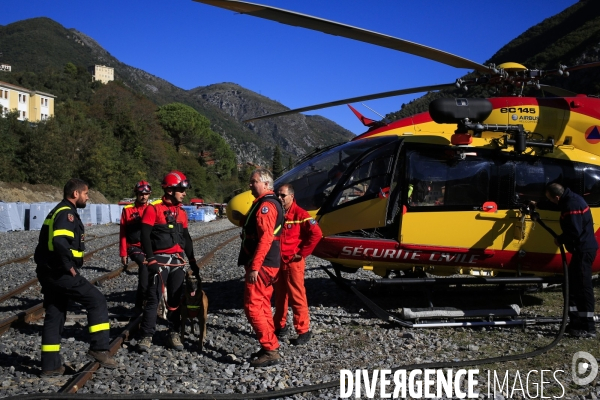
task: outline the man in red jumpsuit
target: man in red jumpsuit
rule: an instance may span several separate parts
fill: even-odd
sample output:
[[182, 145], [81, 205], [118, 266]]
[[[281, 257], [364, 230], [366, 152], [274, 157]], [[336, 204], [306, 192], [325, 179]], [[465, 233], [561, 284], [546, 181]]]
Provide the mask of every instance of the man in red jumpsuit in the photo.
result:
[[305, 262], [306, 257], [310, 255], [322, 237], [322, 233], [316, 221], [303, 209], [297, 205], [294, 196], [294, 190], [292, 184], [285, 184], [277, 189], [277, 195], [282, 201], [285, 214], [281, 243], [281, 264], [279, 277], [275, 285], [276, 309], [274, 317], [275, 330], [277, 337], [283, 337], [290, 329], [286, 326], [288, 307], [288, 300], [292, 309], [293, 315], [293, 324], [298, 337], [291, 343], [297, 345], [306, 344], [310, 339], [308, 303], [304, 284]]
[[256, 169], [251, 175], [249, 182], [250, 191], [255, 198], [248, 214], [242, 220], [242, 244], [239, 255], [238, 265], [244, 265], [246, 273], [245, 277], [244, 308], [246, 315], [256, 334], [261, 346], [260, 350], [252, 355], [251, 365], [256, 368], [280, 363], [281, 358], [278, 351], [279, 345], [275, 332], [271, 307], [271, 299], [273, 291], [273, 284], [279, 272], [280, 258], [280, 244], [279, 240], [283, 221], [283, 212], [281, 204], [273, 192], [273, 176], [267, 169]]
[[141, 239], [142, 247], [146, 256], [150, 281], [141, 325], [142, 339], [137, 347], [142, 351], [149, 352], [156, 327], [157, 311], [160, 298], [166, 296], [166, 303], [168, 311], [166, 317], [169, 324], [169, 334], [167, 338], [167, 345], [174, 350], [182, 350], [183, 346], [179, 334], [181, 321], [179, 308], [181, 296], [183, 295], [185, 275], [183, 253], [187, 256], [191, 268], [199, 279], [199, 270], [193, 253], [193, 243], [188, 230], [188, 220], [187, 215], [181, 207], [183, 200], [190, 185], [184, 174], [178, 171], [172, 171], [164, 177], [161, 185], [165, 194], [160, 201], [154, 202], [147, 207], [142, 218]]
[[135, 203], [127, 205], [123, 208], [120, 223], [120, 232], [119, 251], [122, 265], [126, 268], [128, 257], [138, 265], [138, 283], [134, 311], [135, 314], [139, 314], [142, 310], [148, 286], [148, 270], [144, 263], [145, 259], [145, 255], [142, 249], [141, 240], [141, 223], [142, 217], [147, 206], [149, 197], [152, 191], [150, 184], [146, 181], [139, 181], [134, 187]]

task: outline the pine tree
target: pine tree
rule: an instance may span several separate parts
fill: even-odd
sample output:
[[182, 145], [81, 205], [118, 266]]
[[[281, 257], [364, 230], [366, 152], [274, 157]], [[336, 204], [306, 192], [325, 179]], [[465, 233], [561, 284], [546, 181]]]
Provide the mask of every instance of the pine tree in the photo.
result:
[[291, 155], [290, 155], [288, 159], [288, 163], [287, 170], [290, 171], [293, 167], [293, 163]]
[[282, 156], [281, 151], [278, 145], [277, 144], [274, 150], [272, 168], [274, 179], [276, 179], [280, 176], [281, 176], [283, 171]]

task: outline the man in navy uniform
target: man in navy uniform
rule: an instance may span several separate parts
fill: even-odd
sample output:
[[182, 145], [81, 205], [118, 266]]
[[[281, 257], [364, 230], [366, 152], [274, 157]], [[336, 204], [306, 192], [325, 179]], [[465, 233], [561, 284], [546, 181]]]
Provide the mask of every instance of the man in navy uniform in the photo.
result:
[[42, 333], [41, 357], [42, 365], [42, 376], [56, 376], [63, 375], [65, 371], [60, 354], [61, 339], [66, 317], [67, 307], [69, 300], [79, 303], [87, 310], [88, 327], [91, 341], [88, 357], [97, 361], [106, 368], [117, 368], [117, 363], [108, 352], [109, 344], [109, 324], [107, 303], [103, 294], [78, 272], [83, 264], [84, 248], [84, 227], [77, 213], [77, 208], [85, 208], [88, 197], [88, 184], [82, 180], [74, 178], [68, 181], [64, 187], [64, 198], [47, 216], [42, 227], [34, 256], [37, 267], [36, 271], [44, 297], [45, 318]]
[[568, 267], [569, 289], [569, 319], [568, 332], [575, 337], [592, 338], [596, 337], [596, 332], [594, 320], [594, 296], [592, 284], [592, 265], [595, 259], [598, 248], [591, 211], [585, 200], [577, 194], [557, 183], [547, 185], [546, 192], [546, 197], [553, 203], [560, 207], [560, 224], [562, 232], [555, 241], [557, 245], [562, 244], [571, 254], [571, 260]]

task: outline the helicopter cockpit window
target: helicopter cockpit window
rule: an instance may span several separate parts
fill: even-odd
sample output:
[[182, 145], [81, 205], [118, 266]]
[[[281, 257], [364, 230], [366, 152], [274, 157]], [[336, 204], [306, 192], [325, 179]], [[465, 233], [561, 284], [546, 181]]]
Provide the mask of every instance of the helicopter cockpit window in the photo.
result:
[[426, 154], [419, 152], [413, 152], [408, 155], [408, 169], [409, 179], [407, 196], [409, 206], [417, 208], [424, 207], [464, 207], [468, 209], [479, 206], [489, 199], [489, 184], [491, 173], [491, 164], [488, 160], [472, 157], [461, 160], [441, 154], [437, 156], [432, 154]]
[[344, 183], [342, 190], [338, 195], [333, 204], [337, 206], [345, 203], [364, 200], [376, 197], [386, 189], [389, 193], [390, 180], [391, 176], [390, 170], [396, 150], [396, 146], [386, 146], [374, 151], [360, 161], [360, 164], [353, 170]]
[[559, 183], [568, 187], [570, 186], [577, 191], [577, 188], [572, 185], [575, 183], [572, 163], [564, 163], [559, 160], [539, 159], [532, 162], [529, 160], [517, 161], [515, 164], [515, 197], [513, 201], [513, 206], [517, 206], [534, 201], [542, 208], [553, 208], [552, 204], [545, 198], [545, 188], [550, 183]]
[[[399, 140], [395, 137], [383, 137], [353, 141], [332, 148], [302, 163], [275, 181], [275, 188], [284, 183], [289, 183], [293, 185], [295, 193], [295, 199], [299, 206], [309, 211], [319, 209], [350, 166], [356, 159], [371, 149], [380, 147]], [[352, 172], [357, 174], [356, 179], [360, 176], [369, 173], [362, 170]], [[394, 148], [397, 146], [388, 146]]]

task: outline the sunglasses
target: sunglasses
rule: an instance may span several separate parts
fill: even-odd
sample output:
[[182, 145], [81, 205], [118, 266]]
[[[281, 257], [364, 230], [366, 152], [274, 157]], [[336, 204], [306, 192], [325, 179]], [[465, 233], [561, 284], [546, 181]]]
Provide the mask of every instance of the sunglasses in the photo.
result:
[[278, 193], [277, 196], [278, 197], [283, 199], [284, 198], [288, 196], [289, 194]]

